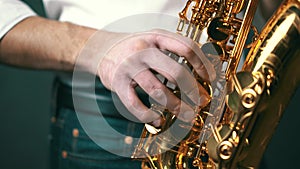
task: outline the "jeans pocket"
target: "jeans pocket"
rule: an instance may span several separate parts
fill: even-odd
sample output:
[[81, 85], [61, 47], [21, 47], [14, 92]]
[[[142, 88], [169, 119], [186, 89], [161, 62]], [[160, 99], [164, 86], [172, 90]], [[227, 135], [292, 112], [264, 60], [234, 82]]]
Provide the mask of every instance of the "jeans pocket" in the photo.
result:
[[[127, 157], [122, 157], [107, 151], [107, 149], [116, 152], [132, 151], [135, 144], [129, 143], [131, 144], [126, 143], [126, 134], [120, 137], [111, 134], [106, 131], [95, 120], [94, 114], [85, 114], [81, 117], [86, 118], [83, 120], [87, 121], [93, 130], [87, 134], [79, 122], [77, 118], [76, 114], [73, 110], [62, 108], [59, 113], [58, 119], [60, 124], [52, 125], [52, 139], [51, 150], [53, 155], [52, 159], [57, 159], [52, 161], [52, 169], [77, 169], [75, 168], [85, 169], [94, 168], [92, 169], [113, 168], [140, 168], [140, 162], [136, 161], [132, 161], [129, 156]], [[123, 121], [119, 119], [108, 119], [113, 121], [112, 125], [113, 124], [119, 128], [126, 130], [128, 123]], [[95, 143], [95, 139], [104, 143], [105, 143], [105, 149]], [[94, 142], [90, 137], [94, 137]]]
[[[72, 132], [73, 136], [69, 143], [71, 144], [69, 150], [62, 150], [62, 166], [67, 169], [74, 169], [78, 168], [83, 169], [99, 169], [103, 168], [107, 169], [120, 168], [140, 168], [140, 162], [136, 161], [132, 161], [129, 157], [121, 157], [110, 152], [102, 148], [89, 138], [86, 134], [83, 129], [79, 128], [74, 128]], [[113, 151], [123, 151], [122, 139], [118, 139], [114, 137], [108, 137], [105, 133], [102, 137], [109, 145], [108, 147], [117, 149]], [[98, 134], [97, 137], [101, 137], [101, 135]]]

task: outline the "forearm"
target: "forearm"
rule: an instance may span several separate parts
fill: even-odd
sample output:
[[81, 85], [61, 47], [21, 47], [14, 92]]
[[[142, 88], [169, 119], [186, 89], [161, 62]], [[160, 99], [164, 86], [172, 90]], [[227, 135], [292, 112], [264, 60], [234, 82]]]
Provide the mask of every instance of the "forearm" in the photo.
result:
[[4, 63], [16, 66], [31, 68], [43, 69], [66, 70], [72, 70], [76, 61], [76, 57], [88, 39], [97, 30], [76, 25], [69, 23], [54, 21], [38, 17], [29, 17], [18, 24], [4, 36], [0, 43], [0, 61]]

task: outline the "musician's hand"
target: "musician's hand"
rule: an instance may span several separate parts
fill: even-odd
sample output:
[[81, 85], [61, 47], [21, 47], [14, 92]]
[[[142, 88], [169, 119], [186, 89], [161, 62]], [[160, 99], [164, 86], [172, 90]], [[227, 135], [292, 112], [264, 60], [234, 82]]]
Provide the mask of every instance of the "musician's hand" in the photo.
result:
[[[92, 42], [107, 36], [101, 47], [97, 48], [101, 54], [96, 58], [86, 60], [95, 60], [93, 68], [97, 67], [97, 72], [104, 85], [109, 89], [117, 93], [122, 102], [130, 112], [143, 122], [150, 122], [158, 118], [157, 114], [143, 104], [137, 96], [134, 88], [138, 85], [157, 102], [166, 107], [173, 113], [183, 120], [190, 121], [194, 116], [194, 112], [192, 106], [182, 101], [163, 85], [161, 81], [153, 74], [153, 70], [164, 76], [170, 81], [178, 86], [182, 92], [186, 94], [195, 105], [203, 105], [207, 103], [209, 99], [209, 95], [203, 87], [199, 84], [188, 70], [161, 51], [170, 51], [186, 58], [193, 66], [197, 72], [203, 79], [208, 80], [209, 78], [207, 71], [207, 67], [210, 74], [214, 75], [214, 70], [211, 65], [204, 56], [198, 46], [189, 39], [177, 34], [161, 30], [153, 30], [153, 31], [131, 34], [106, 33], [100, 32], [90, 39]], [[89, 61], [89, 66], [93, 65]], [[96, 43], [89, 43], [94, 45]]]

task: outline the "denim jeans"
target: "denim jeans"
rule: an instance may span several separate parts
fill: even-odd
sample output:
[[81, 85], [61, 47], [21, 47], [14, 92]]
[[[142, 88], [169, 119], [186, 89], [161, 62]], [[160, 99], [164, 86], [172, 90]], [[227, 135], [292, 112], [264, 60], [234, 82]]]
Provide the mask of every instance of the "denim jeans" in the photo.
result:
[[[60, 102], [56, 108], [56, 111], [51, 120], [51, 128], [50, 147], [51, 157], [50, 161], [51, 169], [120, 169], [118, 168], [127, 169], [140, 168], [141, 164], [139, 161], [134, 161], [128, 157], [123, 157], [110, 153], [94, 142], [90, 137], [91, 135], [105, 142], [107, 147], [114, 149], [117, 151], [127, 151], [132, 152], [136, 143], [134, 142], [126, 142], [126, 138], [118, 136], [115, 136], [103, 129], [101, 124], [98, 123], [95, 117], [100, 115], [94, 112], [76, 111], [75, 113], [74, 109], [64, 105], [62, 99], [56, 98]], [[129, 137], [139, 137], [143, 127], [141, 123], [132, 122], [120, 116], [111, 115], [103, 118], [117, 131]], [[80, 118], [84, 118], [93, 130], [87, 134], [81, 125], [78, 119], [80, 113]], [[58, 84], [60, 88], [62, 84]], [[111, 114], [117, 113], [115, 112]]]
[[[52, 169], [132, 169], [136, 169], [141, 168], [141, 163], [138, 161], [134, 161], [129, 158], [118, 156], [107, 151], [93, 141], [90, 136], [96, 137], [102, 140], [106, 143], [105, 148], [116, 149], [120, 151], [126, 151], [131, 152], [137, 144], [135, 141], [130, 144], [126, 143], [125, 138], [112, 135], [108, 132], [104, 130], [102, 125], [94, 118], [100, 115], [92, 111], [79, 111], [75, 112], [73, 108], [63, 103], [67, 101], [68, 97], [61, 98], [58, 94], [66, 94], [60, 90], [56, 90], [56, 95], [55, 99], [57, 103], [56, 109], [51, 120], [51, 135], [50, 139], [51, 155], [50, 164]], [[108, 104], [102, 104], [103, 111], [108, 111], [104, 118], [115, 130], [127, 136], [135, 137], [139, 137], [143, 127], [142, 124], [129, 121], [118, 114], [112, 103]], [[86, 121], [88, 121], [88, 123], [93, 130], [88, 135], [82, 127], [78, 119], [78, 115]], [[107, 98], [99, 101], [103, 103], [109, 101], [111, 97], [108, 91], [104, 88], [100, 88], [98, 94], [106, 97]], [[58, 82], [56, 84], [56, 89], [61, 87], [69, 89], [71, 88]], [[266, 169], [265, 161], [263, 159], [260, 168], [262, 169]], [[145, 102], [146, 98], [142, 96]], [[82, 98], [83, 100], [88, 98]]]

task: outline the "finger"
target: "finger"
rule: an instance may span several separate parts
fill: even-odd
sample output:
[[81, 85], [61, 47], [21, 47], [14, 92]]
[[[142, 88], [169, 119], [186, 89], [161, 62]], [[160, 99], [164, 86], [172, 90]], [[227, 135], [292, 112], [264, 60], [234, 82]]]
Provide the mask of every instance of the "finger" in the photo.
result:
[[144, 56], [143, 59], [145, 63], [146, 64], [152, 69], [165, 76], [169, 80], [178, 86], [181, 92], [185, 94], [194, 104], [202, 106], [207, 104], [207, 103], [209, 99], [209, 95], [206, 90], [202, 87], [188, 70], [184, 67], [169, 57], [165, 55], [160, 51], [157, 49], [152, 49], [152, 55], [153, 56], [149, 57]]
[[187, 55], [185, 56], [187, 60], [191, 63], [194, 69], [200, 77], [204, 78], [202, 79], [208, 82], [212, 82], [216, 77], [216, 73], [214, 65], [209, 61], [207, 57], [201, 49], [195, 42], [191, 47], [192, 50], [194, 55]]
[[188, 105], [182, 101], [177, 97], [164, 85], [153, 75], [153, 73], [148, 70], [143, 70], [145, 71], [141, 72], [134, 77], [134, 79], [145, 92], [149, 94], [149, 96], [155, 100], [155, 101], [164, 106], [171, 112], [176, 115], [176, 116], [182, 120], [187, 122], [192, 120], [195, 114], [193, 108]]
[[159, 118], [161, 116], [144, 105], [137, 95], [135, 89], [129, 84], [131, 84], [131, 80], [127, 79], [125, 82], [125, 80], [119, 81], [119, 85], [116, 86], [119, 86], [114, 88], [117, 90], [115, 90], [121, 101], [127, 109], [130, 112], [139, 120], [144, 123], [149, 123]]
[[198, 44], [191, 40], [190, 38], [184, 37], [181, 35], [176, 34], [166, 31], [158, 30], [160, 31], [156, 31], [157, 35], [155, 39], [155, 44], [161, 49], [170, 51], [180, 56], [184, 56], [189, 62], [193, 67], [197, 73], [203, 80], [207, 81], [211, 81], [215, 79], [216, 75], [216, 73], [213, 66], [209, 60], [207, 59], [205, 55], [200, 48]]

